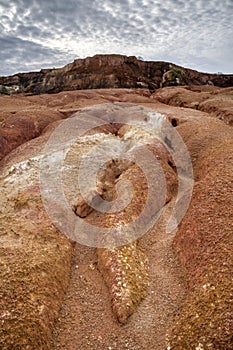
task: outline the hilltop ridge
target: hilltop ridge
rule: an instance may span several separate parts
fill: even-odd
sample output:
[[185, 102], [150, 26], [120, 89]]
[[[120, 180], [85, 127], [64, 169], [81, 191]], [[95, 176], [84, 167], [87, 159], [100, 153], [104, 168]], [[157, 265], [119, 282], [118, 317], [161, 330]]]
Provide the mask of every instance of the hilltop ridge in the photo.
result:
[[128, 56], [116, 54], [111, 54], [107, 55], [98, 55], [81, 59], [77, 59], [61, 68], [43, 69], [39, 72], [19, 73], [12, 76], [4, 77], [0, 77], [0, 94], [26, 93], [29, 94], [52, 93], [57, 93], [63, 91], [88, 89], [111, 88], [147, 88], [153, 91], [160, 87], [182, 85], [214, 85], [220, 87], [226, 87], [233, 86], [233, 75], [203, 73], [176, 65], [169, 62], [155, 61], [145, 61], [133, 56]]

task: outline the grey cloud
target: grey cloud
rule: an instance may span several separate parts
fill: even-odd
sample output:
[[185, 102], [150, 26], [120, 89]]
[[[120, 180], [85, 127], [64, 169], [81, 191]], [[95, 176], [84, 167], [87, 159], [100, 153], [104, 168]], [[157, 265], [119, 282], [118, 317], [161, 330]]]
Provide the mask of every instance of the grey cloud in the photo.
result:
[[[186, 63], [191, 67], [213, 71], [232, 71], [232, 26], [233, 4], [232, 0], [222, 0], [220, 5], [218, 0], [207, 1], [203, 0], [131, 0], [50, 0], [0, 0], [0, 5], [3, 10], [1, 25], [2, 38], [8, 41], [1, 48], [2, 74], [8, 74], [10, 67], [9, 62], [11, 62], [12, 72], [19, 70], [19, 62], [25, 62], [25, 70], [28, 70], [28, 61], [35, 60], [35, 68], [39, 65], [36, 57], [40, 57], [41, 63], [46, 62], [56, 66], [62, 61], [68, 63], [70, 57], [91, 55], [110, 52], [142, 56], [146, 59], [163, 60], [172, 61], [182, 65]], [[15, 45], [16, 54], [11, 49]], [[24, 50], [19, 50], [21, 45]]]
[[[22, 40], [12, 37], [7, 37], [3, 38], [0, 38], [1, 58], [4, 62], [4, 66], [0, 68], [0, 75], [6, 75], [22, 71], [39, 70], [42, 68], [41, 65], [42, 62], [47, 67], [53, 66], [51, 58], [55, 56], [58, 63], [59, 61], [58, 65], [63, 65], [67, 63], [67, 59], [73, 60], [75, 57], [71, 55], [66, 55], [69, 57], [65, 57], [64, 53], [60, 52], [57, 50], [51, 49], [38, 44], [33, 43], [29, 41]], [[12, 72], [12, 65], [17, 66], [17, 70]]]
[[17, 26], [17, 31], [18, 35], [22, 36], [26, 37], [25, 36], [29, 35], [33, 37], [39, 37], [42, 33], [41, 34], [41, 29], [39, 27], [30, 25], [25, 25], [21, 24]]

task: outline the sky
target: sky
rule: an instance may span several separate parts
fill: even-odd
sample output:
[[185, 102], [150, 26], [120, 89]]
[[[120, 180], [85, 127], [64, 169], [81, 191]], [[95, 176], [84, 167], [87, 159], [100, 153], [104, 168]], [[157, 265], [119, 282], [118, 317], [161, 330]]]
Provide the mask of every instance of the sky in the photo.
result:
[[140, 56], [145, 60], [166, 61], [204, 72], [214, 72], [233, 73], [233, 0], [0, 0], [0, 76], [9, 75], [20, 72], [37, 71], [43, 68], [61, 67], [78, 58], [83, 58], [97, 54], [120, 54]]

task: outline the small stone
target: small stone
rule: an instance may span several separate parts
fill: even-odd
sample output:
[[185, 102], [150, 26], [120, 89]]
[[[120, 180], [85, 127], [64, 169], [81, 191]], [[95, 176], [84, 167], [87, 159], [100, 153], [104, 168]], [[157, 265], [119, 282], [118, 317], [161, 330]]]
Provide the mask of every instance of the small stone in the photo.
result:
[[88, 266], [90, 270], [95, 270], [95, 266], [92, 264], [91, 264]]

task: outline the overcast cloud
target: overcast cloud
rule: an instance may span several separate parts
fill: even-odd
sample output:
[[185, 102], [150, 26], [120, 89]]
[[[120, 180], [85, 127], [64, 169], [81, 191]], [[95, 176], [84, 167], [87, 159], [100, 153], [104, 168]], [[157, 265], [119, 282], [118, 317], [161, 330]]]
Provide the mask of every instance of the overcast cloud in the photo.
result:
[[0, 75], [7, 75], [25, 71], [39, 70], [43, 68], [63, 66], [77, 58], [82, 58], [100, 53], [116, 53], [141, 56], [146, 60], [163, 60], [206, 72], [216, 72], [233, 73], [233, 0], [9, 0], [0, 0]]

